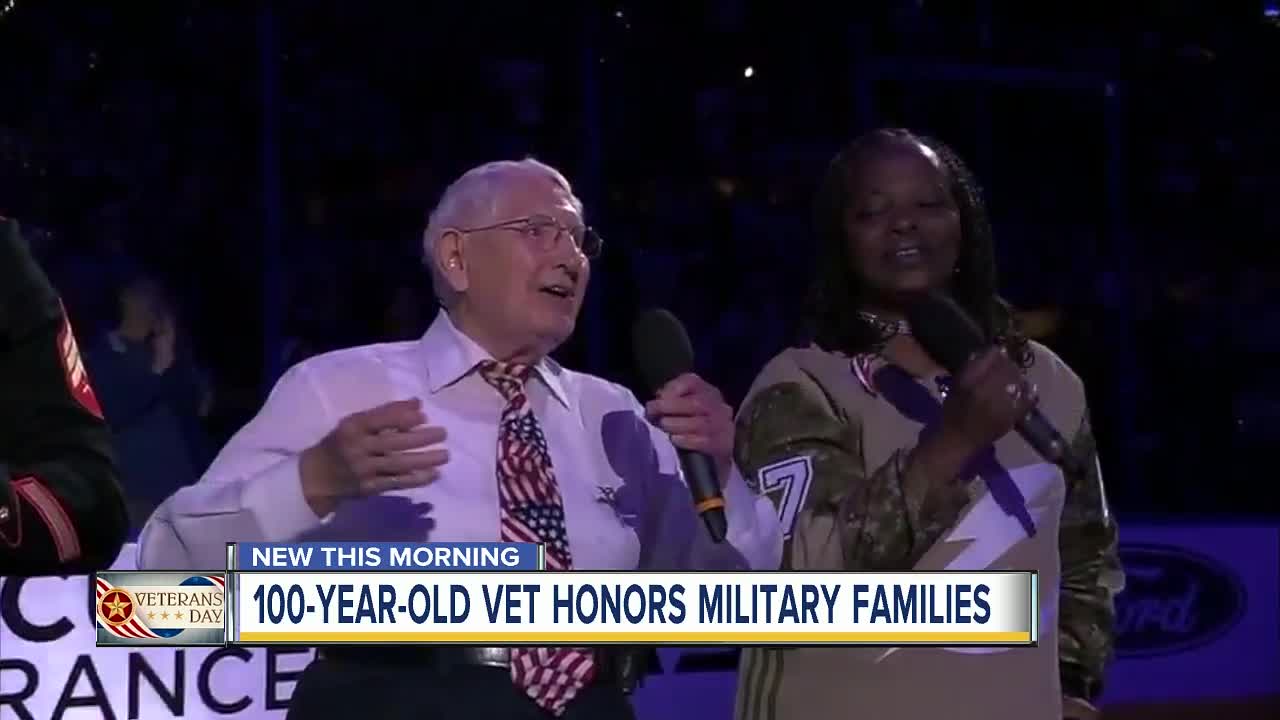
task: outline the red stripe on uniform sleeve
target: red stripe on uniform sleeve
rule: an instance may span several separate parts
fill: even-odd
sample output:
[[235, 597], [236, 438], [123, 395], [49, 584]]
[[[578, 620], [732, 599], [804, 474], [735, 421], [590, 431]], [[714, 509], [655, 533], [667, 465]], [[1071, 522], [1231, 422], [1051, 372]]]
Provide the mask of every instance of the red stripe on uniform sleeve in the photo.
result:
[[13, 482], [17, 497], [26, 499], [42, 518], [52, 537], [59, 562], [65, 563], [78, 559], [81, 554], [79, 539], [73, 523], [60, 502], [48, 488], [33, 477], [26, 477]]
[[58, 349], [70, 393], [83, 408], [99, 420], [103, 419], [102, 409], [90, 382], [77, 342], [64, 306], [62, 306], [62, 324], [58, 334]]

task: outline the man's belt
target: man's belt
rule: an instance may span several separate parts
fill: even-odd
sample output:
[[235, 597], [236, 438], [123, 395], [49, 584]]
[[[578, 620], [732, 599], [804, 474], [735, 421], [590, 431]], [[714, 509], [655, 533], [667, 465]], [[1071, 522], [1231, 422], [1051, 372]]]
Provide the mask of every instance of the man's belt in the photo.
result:
[[[502, 647], [449, 646], [327, 646], [318, 649], [318, 657], [323, 660], [371, 666], [418, 667], [443, 670], [460, 665], [490, 667], [504, 669], [510, 667], [511, 648]], [[627, 647], [596, 647], [594, 651], [597, 664], [596, 682], [615, 684], [629, 694], [639, 685], [646, 668], [648, 649]]]

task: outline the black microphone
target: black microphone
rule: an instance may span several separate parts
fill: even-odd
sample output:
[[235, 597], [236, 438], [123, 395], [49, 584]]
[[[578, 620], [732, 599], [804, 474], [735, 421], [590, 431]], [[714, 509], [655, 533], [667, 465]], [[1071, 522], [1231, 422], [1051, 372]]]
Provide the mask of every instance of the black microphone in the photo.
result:
[[[932, 293], [912, 306], [907, 314], [912, 334], [930, 356], [954, 376], [958, 375], [973, 356], [986, 348], [983, 334], [977, 325], [957, 303], [942, 294]], [[1037, 408], [1033, 408], [1015, 427], [1024, 440], [1044, 458], [1071, 473], [1080, 473], [1084, 465], [1071, 451], [1066, 441]]]
[[[694, 353], [688, 334], [678, 318], [665, 309], [652, 309], [641, 314], [632, 329], [633, 350], [637, 367], [646, 385], [654, 393], [675, 377], [693, 371]], [[705, 453], [677, 448], [686, 481], [691, 492], [695, 509], [702, 517], [713, 540], [717, 543], [725, 542], [727, 523], [722, 492], [714, 460]]]

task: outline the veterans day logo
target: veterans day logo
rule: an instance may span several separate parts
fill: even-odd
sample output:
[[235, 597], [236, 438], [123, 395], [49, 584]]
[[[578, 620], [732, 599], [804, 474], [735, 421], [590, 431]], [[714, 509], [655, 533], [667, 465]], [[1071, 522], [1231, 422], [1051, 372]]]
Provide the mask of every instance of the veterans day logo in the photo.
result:
[[98, 645], [225, 645], [224, 589], [226, 580], [220, 575], [191, 575], [186, 573], [130, 572], [103, 572], [94, 577]]

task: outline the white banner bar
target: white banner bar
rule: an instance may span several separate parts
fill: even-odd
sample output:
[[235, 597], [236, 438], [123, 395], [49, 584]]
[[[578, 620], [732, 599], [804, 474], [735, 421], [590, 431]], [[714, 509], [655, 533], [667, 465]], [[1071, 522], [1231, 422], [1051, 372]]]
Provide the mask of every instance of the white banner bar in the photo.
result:
[[562, 645], [624, 643], [680, 644], [891, 645], [1029, 645], [1037, 641], [1035, 575], [1027, 572], [817, 573], [733, 573], [549, 572], [456, 573], [236, 572], [235, 641], [242, 644], [393, 643], [537, 644]]

